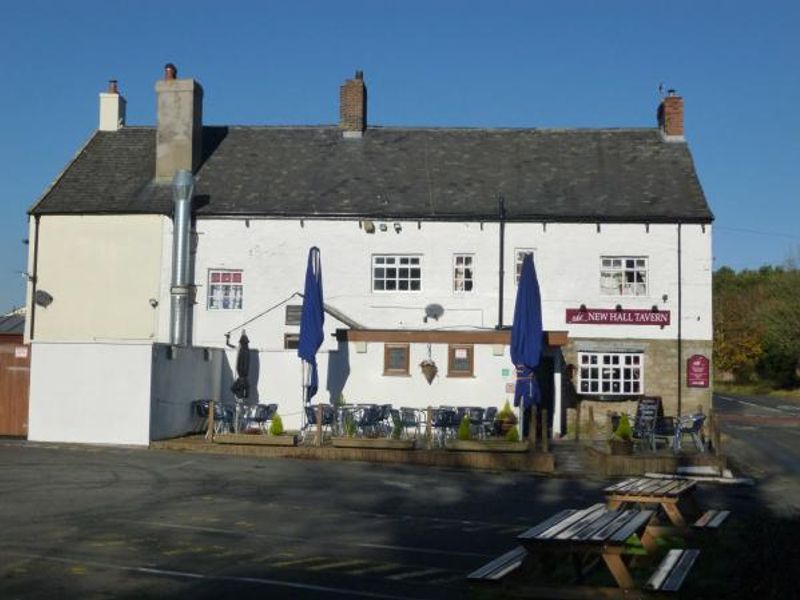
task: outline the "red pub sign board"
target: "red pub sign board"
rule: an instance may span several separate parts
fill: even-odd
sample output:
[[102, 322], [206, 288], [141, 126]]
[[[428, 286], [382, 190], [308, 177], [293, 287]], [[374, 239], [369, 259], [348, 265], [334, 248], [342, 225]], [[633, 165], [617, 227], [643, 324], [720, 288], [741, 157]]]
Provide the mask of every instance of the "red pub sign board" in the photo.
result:
[[566, 322], [578, 324], [626, 325], [650, 325], [665, 326], [670, 325], [670, 311], [657, 311], [642, 309], [590, 309], [566, 309]]
[[709, 371], [710, 373], [709, 359], [702, 355], [693, 355], [687, 359], [687, 387], [696, 387], [707, 388], [709, 385]]

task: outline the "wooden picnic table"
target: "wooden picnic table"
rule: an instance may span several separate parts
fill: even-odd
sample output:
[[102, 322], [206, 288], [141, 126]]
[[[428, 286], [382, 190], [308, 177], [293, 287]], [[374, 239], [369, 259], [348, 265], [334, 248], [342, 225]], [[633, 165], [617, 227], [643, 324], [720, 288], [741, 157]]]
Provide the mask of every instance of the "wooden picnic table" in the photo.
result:
[[644, 507], [657, 505], [661, 507], [674, 527], [684, 531], [688, 528], [687, 520], [682, 510], [681, 505], [695, 516], [701, 512], [694, 496], [696, 489], [696, 481], [687, 479], [673, 479], [631, 478], [603, 489], [606, 495], [608, 508], [614, 510], [626, 507], [630, 505], [638, 505]]
[[571, 555], [578, 579], [582, 578], [584, 564], [594, 558], [600, 557], [620, 589], [629, 590], [637, 587], [628, 567], [629, 555], [623, 556], [626, 540], [636, 534], [649, 554], [656, 552], [655, 538], [648, 532], [647, 527], [653, 515], [652, 510], [614, 510], [603, 504], [596, 504], [583, 510], [570, 509], [562, 511], [518, 536], [518, 541], [528, 552], [549, 554], [555, 553]]

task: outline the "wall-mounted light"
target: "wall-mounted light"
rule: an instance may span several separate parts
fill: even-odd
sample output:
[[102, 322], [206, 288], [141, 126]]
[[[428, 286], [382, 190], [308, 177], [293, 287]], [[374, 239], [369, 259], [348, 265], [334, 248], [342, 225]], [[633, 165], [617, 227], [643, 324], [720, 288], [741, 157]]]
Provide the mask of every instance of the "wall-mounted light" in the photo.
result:
[[581, 304], [579, 308], [580, 311], [583, 312], [587, 312], [587, 308], [585, 304]]
[[379, 228], [381, 232], [386, 232], [388, 228], [386, 224], [385, 223], [381, 223], [379, 226]]
[[156, 308], [157, 307], [159, 303], [157, 299], [155, 298], [149, 298], [148, 302], [152, 308]]
[[651, 309], [653, 313], [657, 313], [658, 311], [658, 306], [654, 304]]
[[399, 234], [402, 230], [402, 226], [401, 223], [397, 222], [395, 222], [393, 226], [395, 231], [395, 232]]
[[668, 300], [668, 293], [667, 295], [666, 293], [662, 295], [662, 302], [666, 303]]
[[375, 227], [374, 222], [369, 220], [365, 220], [364, 222], [363, 220], [363, 228], [365, 232], [369, 234], [373, 234], [375, 231]]
[[53, 297], [47, 292], [43, 290], [37, 290], [34, 296], [34, 300], [35, 304], [40, 306], [46, 309], [53, 301]]
[[622, 306], [621, 304], [617, 304], [615, 308], [615, 309], [617, 312], [621, 312], [622, 310]]

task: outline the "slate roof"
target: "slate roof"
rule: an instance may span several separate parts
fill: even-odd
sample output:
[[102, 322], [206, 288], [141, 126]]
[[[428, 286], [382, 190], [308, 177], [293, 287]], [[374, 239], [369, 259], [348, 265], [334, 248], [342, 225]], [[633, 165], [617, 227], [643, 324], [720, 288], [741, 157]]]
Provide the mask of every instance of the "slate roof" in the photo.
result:
[[11, 313], [13, 314], [0, 315], [0, 335], [20, 335], [24, 334], [25, 316], [24, 314]]
[[[573, 130], [369, 128], [362, 139], [344, 139], [337, 127], [203, 127], [203, 163], [197, 173], [196, 198], [198, 216], [263, 216], [497, 220], [497, 196], [504, 196], [509, 220], [676, 222], [708, 222], [714, 219], [700, 186], [687, 144], [663, 142], [657, 129], [577, 129]], [[30, 210], [34, 214], [83, 213], [172, 213], [170, 186], [154, 184], [155, 128], [128, 127], [115, 132], [97, 132], [43, 198]]]

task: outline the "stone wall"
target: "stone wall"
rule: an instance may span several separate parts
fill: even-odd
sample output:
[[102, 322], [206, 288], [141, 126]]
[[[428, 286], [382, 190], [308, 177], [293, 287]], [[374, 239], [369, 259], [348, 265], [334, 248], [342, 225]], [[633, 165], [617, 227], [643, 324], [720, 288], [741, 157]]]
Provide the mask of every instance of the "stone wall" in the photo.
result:
[[[577, 394], [578, 376], [578, 351], [590, 349], [600, 351], [627, 350], [638, 350], [644, 352], [644, 394], [650, 396], [661, 396], [665, 415], [678, 415], [678, 348], [676, 340], [655, 340], [637, 339], [625, 340], [572, 338], [563, 349], [565, 364], [577, 366], [574, 370], [568, 369], [563, 380], [562, 401], [567, 413], [567, 432], [571, 437], [577, 430], [586, 435], [592, 429], [596, 438], [610, 436], [608, 412], [624, 412], [635, 415], [636, 398], [622, 400], [600, 400], [595, 397]], [[710, 412], [712, 388], [689, 388], [686, 384], [686, 361], [691, 355], [700, 354], [711, 359], [713, 342], [709, 340], [683, 340], [682, 345], [682, 360], [680, 376], [682, 388], [681, 413], [686, 414], [701, 411], [706, 414]], [[590, 413], [594, 419], [594, 426], [590, 428], [589, 423]]]

